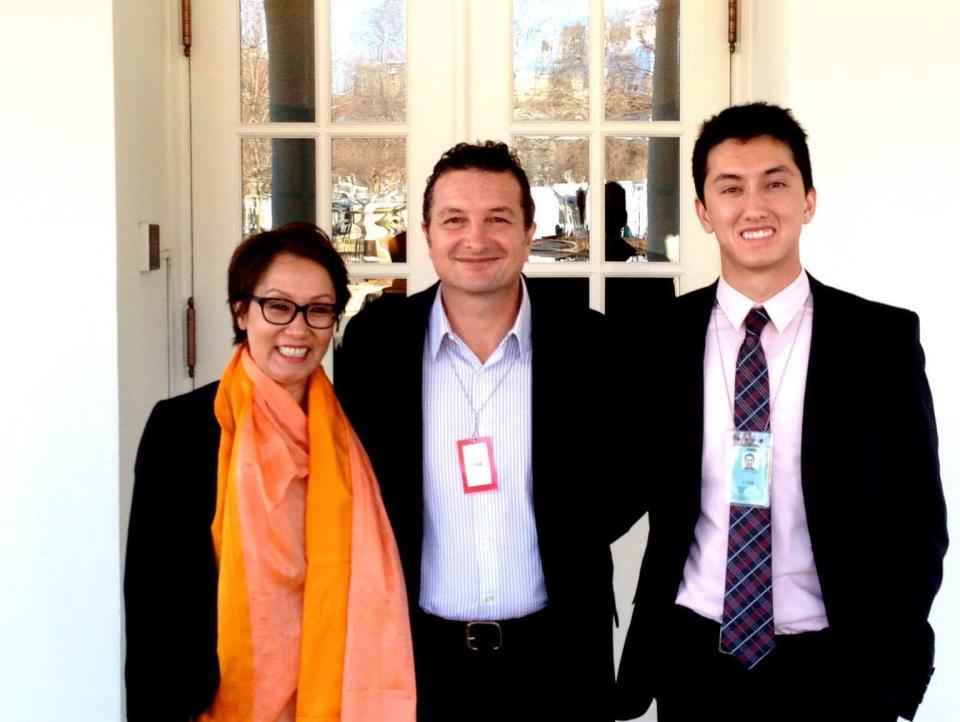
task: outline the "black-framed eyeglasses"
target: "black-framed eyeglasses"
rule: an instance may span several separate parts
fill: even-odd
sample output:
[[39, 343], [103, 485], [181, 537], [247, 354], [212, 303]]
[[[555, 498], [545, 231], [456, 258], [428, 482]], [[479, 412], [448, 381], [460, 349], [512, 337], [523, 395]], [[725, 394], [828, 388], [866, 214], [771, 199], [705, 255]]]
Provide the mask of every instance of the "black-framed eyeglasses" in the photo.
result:
[[280, 298], [251, 296], [252, 300], [260, 306], [264, 320], [271, 324], [278, 325], [286, 325], [292, 322], [298, 313], [302, 313], [307, 326], [316, 329], [327, 329], [332, 327], [337, 320], [338, 314], [334, 305], [325, 303], [312, 303], [304, 305], [299, 305], [288, 299]]

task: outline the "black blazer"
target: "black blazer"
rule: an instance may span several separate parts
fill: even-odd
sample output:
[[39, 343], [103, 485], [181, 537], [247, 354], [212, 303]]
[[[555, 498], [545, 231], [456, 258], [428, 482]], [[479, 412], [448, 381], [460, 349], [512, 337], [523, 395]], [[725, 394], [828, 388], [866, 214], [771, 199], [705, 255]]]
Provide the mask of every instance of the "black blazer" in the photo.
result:
[[[926, 619], [942, 578], [942, 560], [948, 542], [932, 400], [925, 375], [917, 316], [912, 312], [871, 302], [820, 283], [810, 277], [814, 311], [802, 426], [801, 476], [807, 520], [829, 625], [852, 662], [877, 682], [880, 698], [901, 716], [912, 718], [932, 674], [933, 633]], [[716, 284], [678, 298], [675, 323], [679, 401], [673, 417], [680, 441], [681, 470], [650, 499], [650, 535], [639, 578], [631, 622], [618, 675], [618, 714], [622, 719], [640, 716], [654, 695], [661, 647], [666, 643], [664, 623], [673, 607], [699, 514], [703, 428], [703, 362], [706, 332], [716, 293]]]
[[219, 666], [216, 649], [217, 571], [210, 529], [215, 509], [220, 428], [213, 409], [217, 382], [180, 396], [157, 403], [147, 423], [138, 450], [128, 538], [124, 584], [127, 646], [126, 657], [127, 718], [131, 721], [186, 722], [210, 707], [219, 684]]
[[[610, 415], [611, 387], [606, 350], [608, 345], [605, 319], [593, 310], [550, 304], [528, 284], [531, 303], [532, 368], [532, 444], [533, 500], [540, 551], [548, 596], [548, 612], [555, 622], [565, 670], [556, 685], [571, 697], [572, 709], [590, 709], [590, 720], [612, 719], [612, 622], [614, 611], [610, 543], [637, 517], [636, 507], [622, 496], [637, 493], [636, 479], [615, 476], [615, 455], [604, 450], [619, 447], [605, 424], [617, 422]], [[384, 298], [373, 303], [350, 321], [336, 359], [335, 378], [338, 395], [373, 463], [397, 540], [406, 579], [411, 609], [418, 608], [423, 521], [422, 363], [428, 319], [439, 285], [405, 299]], [[416, 618], [413, 614], [415, 659], [419, 643]]]

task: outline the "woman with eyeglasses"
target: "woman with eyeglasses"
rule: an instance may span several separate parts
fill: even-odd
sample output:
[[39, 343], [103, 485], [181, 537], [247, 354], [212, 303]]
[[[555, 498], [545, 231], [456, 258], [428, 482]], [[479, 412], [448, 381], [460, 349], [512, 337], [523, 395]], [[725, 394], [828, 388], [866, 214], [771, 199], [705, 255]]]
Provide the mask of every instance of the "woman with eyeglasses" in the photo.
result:
[[237, 349], [218, 382], [158, 404], [150, 416], [138, 452], [126, 559], [127, 704], [129, 720], [272, 722], [301, 720], [411, 722], [415, 719], [415, 687], [405, 591], [395, 544], [368, 460], [339, 405], [320, 364], [348, 298], [347, 270], [325, 233], [311, 224], [291, 224], [249, 237], [235, 250], [228, 271], [228, 293]]

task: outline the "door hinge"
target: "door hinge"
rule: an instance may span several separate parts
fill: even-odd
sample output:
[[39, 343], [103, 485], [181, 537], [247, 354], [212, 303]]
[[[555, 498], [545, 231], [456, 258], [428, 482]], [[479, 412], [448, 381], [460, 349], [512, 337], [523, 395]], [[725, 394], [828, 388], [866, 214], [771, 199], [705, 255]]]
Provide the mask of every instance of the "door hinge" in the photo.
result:
[[738, 0], [728, 0], [728, 36], [729, 52], [732, 56], [736, 51], [738, 35]]
[[191, 9], [191, 0], [181, 0], [181, 24], [183, 52], [186, 57], [190, 57], [192, 44]]
[[189, 378], [195, 378], [196, 356], [196, 314], [193, 297], [189, 297], [187, 301], [186, 318], [186, 360]]

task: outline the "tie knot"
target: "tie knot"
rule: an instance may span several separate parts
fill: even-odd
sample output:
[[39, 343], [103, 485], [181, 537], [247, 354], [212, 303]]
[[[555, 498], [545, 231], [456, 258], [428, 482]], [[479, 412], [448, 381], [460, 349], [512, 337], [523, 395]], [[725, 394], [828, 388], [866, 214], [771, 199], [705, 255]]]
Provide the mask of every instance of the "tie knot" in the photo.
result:
[[770, 318], [763, 306], [751, 309], [746, 318], [746, 332], [748, 336], [759, 336], [767, 323], [769, 322]]

